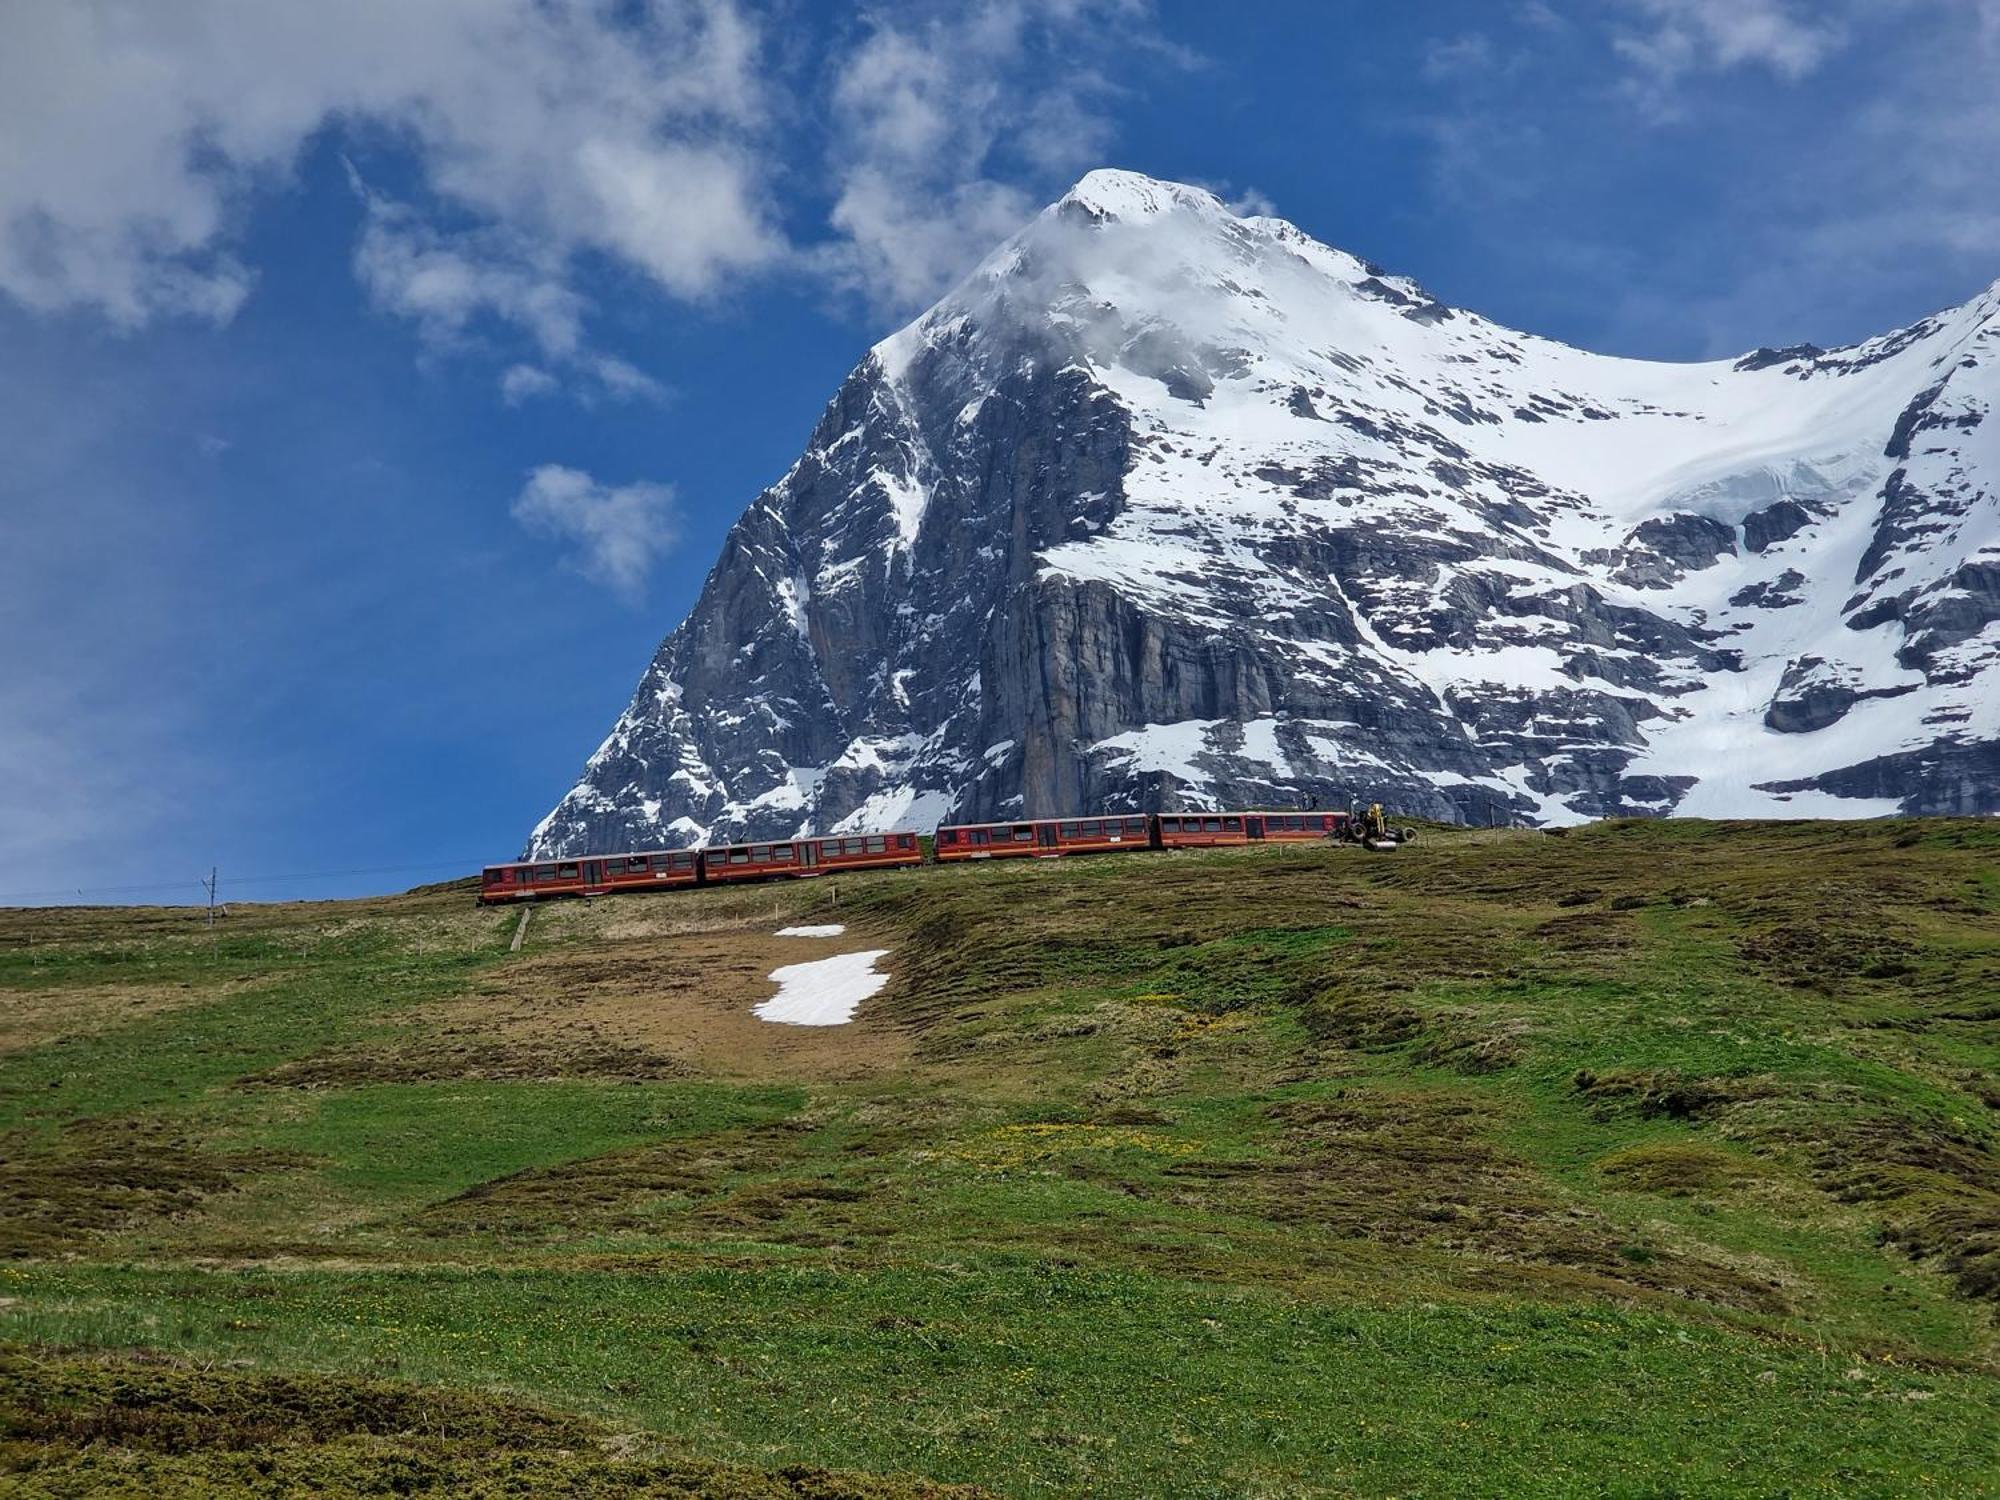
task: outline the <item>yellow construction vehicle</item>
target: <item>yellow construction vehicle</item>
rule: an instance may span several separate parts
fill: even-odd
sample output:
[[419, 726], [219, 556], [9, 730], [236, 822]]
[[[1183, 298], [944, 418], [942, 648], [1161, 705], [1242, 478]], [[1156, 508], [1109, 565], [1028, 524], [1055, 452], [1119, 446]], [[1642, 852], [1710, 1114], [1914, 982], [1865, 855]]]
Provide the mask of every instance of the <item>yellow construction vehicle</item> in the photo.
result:
[[1390, 827], [1380, 802], [1369, 804], [1365, 811], [1356, 806], [1342, 825], [1339, 836], [1348, 842], [1359, 844], [1371, 850], [1384, 851], [1392, 850], [1415, 837], [1415, 829], [1408, 827]]

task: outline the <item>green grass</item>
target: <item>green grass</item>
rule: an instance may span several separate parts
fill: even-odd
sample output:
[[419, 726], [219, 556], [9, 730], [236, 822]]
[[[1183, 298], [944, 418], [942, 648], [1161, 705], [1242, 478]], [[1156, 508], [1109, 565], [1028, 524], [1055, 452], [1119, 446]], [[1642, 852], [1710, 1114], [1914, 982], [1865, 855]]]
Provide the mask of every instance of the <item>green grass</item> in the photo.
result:
[[[1977, 1495], [1999, 1491], [2000, 1351], [2000, 829], [1941, 820], [1907, 825], [1616, 823], [1557, 837], [1439, 831], [1386, 858], [1333, 849], [1263, 849], [912, 871], [839, 881], [819, 882], [546, 908], [512, 957], [512, 916], [477, 912], [452, 891], [363, 903], [245, 910], [216, 942], [185, 913], [0, 913], [0, 993], [50, 1012], [109, 987], [178, 1001], [0, 1056], [0, 1335], [15, 1341], [0, 1459], [31, 1492], [80, 1494], [119, 1472], [169, 1494], [250, 1489], [243, 1463], [306, 1490], [479, 1492], [513, 1474], [577, 1492], [906, 1494], [897, 1473], [1017, 1495]], [[890, 953], [894, 982], [863, 1014], [903, 1038], [897, 1059], [850, 1069], [664, 1056], [602, 1027], [597, 1000], [636, 992], [676, 1006], [677, 931], [731, 934], [760, 966], [774, 921], [833, 916]], [[255, 1408], [257, 1381], [312, 1376], [404, 1412], [418, 1396], [496, 1414], [524, 1401], [617, 1439], [630, 1463], [361, 1421], [307, 1434], [201, 1428], [218, 1401]], [[524, 986], [555, 976], [545, 1030], [521, 1032]]]
[[678, 1434], [713, 1458], [871, 1470], [905, 1469], [1032, 1494], [1397, 1493], [1900, 1494], [1927, 1478], [1932, 1494], [1978, 1495], [1991, 1454], [1987, 1377], [1850, 1360], [1608, 1307], [1417, 1303], [1391, 1309], [1340, 1305], [1138, 1275], [991, 1258], [943, 1269], [718, 1268], [669, 1274], [522, 1272], [240, 1275], [54, 1267], [8, 1278], [16, 1291], [63, 1307], [31, 1331], [64, 1342], [120, 1344], [130, 1336], [122, 1308], [159, 1307], [159, 1337], [214, 1352], [299, 1365], [333, 1362], [380, 1377], [461, 1382], [468, 1367], [510, 1390], [562, 1390], [587, 1410]]

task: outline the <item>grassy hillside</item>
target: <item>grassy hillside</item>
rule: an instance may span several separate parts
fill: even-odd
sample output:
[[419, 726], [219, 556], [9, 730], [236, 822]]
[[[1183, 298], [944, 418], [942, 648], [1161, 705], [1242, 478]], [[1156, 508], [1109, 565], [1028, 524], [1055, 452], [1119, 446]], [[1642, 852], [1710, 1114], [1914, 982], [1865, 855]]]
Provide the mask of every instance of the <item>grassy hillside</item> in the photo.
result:
[[[2000, 1487], [2000, 826], [1928, 821], [1861, 825], [1610, 824], [1565, 835], [1437, 832], [1394, 854], [1276, 848], [942, 869], [541, 908], [513, 955], [514, 912], [479, 912], [463, 889], [352, 903], [235, 909], [210, 935], [183, 910], [0, 913], [0, 1472], [27, 1494], [369, 1492], [798, 1495], [1013, 1495], [1988, 1495]], [[861, 947], [888, 948], [892, 983], [846, 1028], [775, 1028], [748, 1016], [773, 966]], [[775, 938], [799, 920], [846, 922], [844, 939]]]

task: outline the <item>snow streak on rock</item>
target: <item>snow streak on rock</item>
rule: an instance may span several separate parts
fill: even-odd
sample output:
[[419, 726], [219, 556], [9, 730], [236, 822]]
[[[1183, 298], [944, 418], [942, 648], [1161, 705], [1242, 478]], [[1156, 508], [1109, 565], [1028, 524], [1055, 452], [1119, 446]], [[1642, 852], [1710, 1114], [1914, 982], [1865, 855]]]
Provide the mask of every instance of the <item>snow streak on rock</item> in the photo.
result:
[[1677, 366], [1600, 357], [1498, 326], [1270, 218], [1237, 218], [1204, 191], [1111, 171], [1091, 173], [928, 313], [874, 349], [836, 394], [799, 461], [739, 519], [688, 620], [669, 637], [577, 785], [530, 836], [531, 855], [1083, 811], [1370, 799], [1445, 818], [1563, 822], [1607, 814], [1798, 815], [2000, 811], [2000, 399], [2000, 283], [1966, 306], [1847, 350], [1762, 350], [1735, 361]]

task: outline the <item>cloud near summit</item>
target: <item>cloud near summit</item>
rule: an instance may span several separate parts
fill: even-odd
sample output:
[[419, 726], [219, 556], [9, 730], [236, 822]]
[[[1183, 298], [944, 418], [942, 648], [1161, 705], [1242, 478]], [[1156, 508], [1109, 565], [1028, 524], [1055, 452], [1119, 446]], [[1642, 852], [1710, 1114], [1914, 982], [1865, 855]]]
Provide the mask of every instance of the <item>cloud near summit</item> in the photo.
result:
[[[1112, 21], [1129, 37], [1151, 25], [1141, 0], [990, 0], [970, 7], [914, 1], [869, 9], [826, 60], [803, 64], [785, 50], [767, 11], [735, 0], [373, 0], [325, 6], [302, 0], [22, 0], [9, 11], [9, 45], [0, 51], [0, 293], [41, 312], [91, 311], [126, 329], [164, 316], [227, 321], [256, 289], [257, 268], [243, 259], [247, 225], [261, 202], [286, 190], [313, 144], [331, 135], [363, 165], [351, 168], [364, 206], [354, 268], [378, 308], [413, 320], [428, 342], [454, 342], [478, 326], [511, 332], [541, 366], [616, 388], [588, 354], [591, 301], [578, 268], [592, 259], [622, 268], [678, 302], [709, 300], [745, 276], [775, 271], [829, 278], [875, 305], [908, 305], [933, 295], [1035, 206], [1027, 190], [991, 171], [990, 156], [1004, 143], [1031, 174], [1078, 169], [1105, 140], [1101, 79], [1085, 63], [1051, 64], [1066, 45], [1088, 54]], [[829, 206], [817, 220], [782, 206], [779, 181], [823, 175]], [[384, 159], [410, 180], [393, 192], [373, 180]]]

